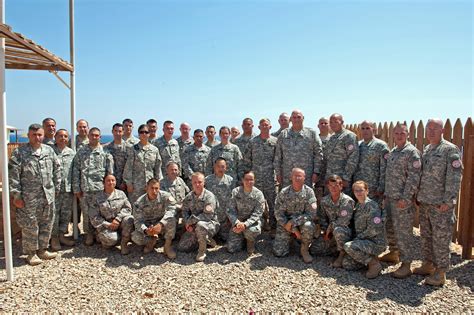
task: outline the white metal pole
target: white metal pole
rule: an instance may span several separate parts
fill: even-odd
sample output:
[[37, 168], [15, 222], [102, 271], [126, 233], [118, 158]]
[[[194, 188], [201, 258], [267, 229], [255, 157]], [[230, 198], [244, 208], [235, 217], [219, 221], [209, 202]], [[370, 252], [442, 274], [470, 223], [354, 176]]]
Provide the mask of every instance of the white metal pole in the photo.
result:
[[[73, 71], [70, 72], [70, 96], [71, 128], [71, 146], [74, 151], [76, 150], [76, 137], [75, 139], [76, 131], [75, 124], [76, 120], [75, 107], [75, 69], [74, 67], [75, 63], [74, 59], [75, 55], [74, 48], [74, 0], [69, 0], [69, 7], [70, 47], [70, 62], [73, 67]], [[79, 236], [78, 229], [78, 221], [77, 198], [74, 197], [73, 206], [73, 237], [77, 240]]]
[[[5, 38], [0, 38], [0, 91], [1, 95], [0, 102], [0, 113], [1, 117], [0, 122], [0, 137], [1, 143], [0, 154], [2, 169], [2, 179], [3, 189], [2, 194], [3, 212], [4, 242], [6, 263], [7, 281], [14, 281], [12, 254], [12, 241], [10, 219], [10, 207], [9, 186], [8, 163], [7, 136], [7, 131], [6, 127], [7, 123], [6, 101], [5, 78], [5, 53], [6, 49], [5, 44]], [[5, 22], [4, 0], [1, 0], [0, 5], [0, 11], [1, 23], [4, 24]]]

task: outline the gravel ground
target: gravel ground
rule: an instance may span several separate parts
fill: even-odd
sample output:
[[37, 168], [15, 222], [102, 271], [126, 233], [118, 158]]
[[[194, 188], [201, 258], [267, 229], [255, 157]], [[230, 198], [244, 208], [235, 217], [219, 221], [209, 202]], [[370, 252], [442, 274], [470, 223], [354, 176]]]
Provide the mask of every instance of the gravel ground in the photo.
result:
[[[351, 272], [330, 267], [331, 257], [317, 257], [312, 264], [305, 265], [297, 254], [298, 247], [294, 246], [291, 257], [277, 259], [271, 253], [271, 239], [265, 234], [256, 246], [258, 253], [250, 258], [244, 252], [230, 256], [222, 245], [210, 250], [205, 263], [194, 263], [194, 254], [178, 253], [177, 259], [171, 262], [166, 259], [160, 247], [153, 253], [144, 256], [139, 248], [133, 245], [131, 255], [122, 256], [117, 248], [111, 251], [104, 251], [98, 244], [88, 248], [82, 245], [61, 251], [61, 257], [34, 267], [25, 264], [19, 241], [14, 246], [15, 283], [6, 282], [6, 277], [3, 244], [0, 263], [0, 312], [114, 312], [250, 312], [360, 312], [427, 312], [474, 313], [474, 261], [463, 261], [459, 255], [459, 249], [455, 249], [452, 258], [452, 268], [448, 273], [447, 284], [441, 289], [423, 285], [421, 276], [413, 276], [405, 280], [394, 279], [388, 273], [396, 268], [386, 265], [382, 275], [373, 280], [366, 280], [363, 271]], [[413, 248], [420, 249], [418, 235]]]

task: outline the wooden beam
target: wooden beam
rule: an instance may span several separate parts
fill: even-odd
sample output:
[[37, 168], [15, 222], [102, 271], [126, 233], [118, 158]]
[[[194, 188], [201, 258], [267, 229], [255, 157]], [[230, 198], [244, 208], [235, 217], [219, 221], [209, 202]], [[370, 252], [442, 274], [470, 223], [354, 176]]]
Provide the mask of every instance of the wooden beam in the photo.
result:
[[26, 70], [38, 70], [65, 71], [69, 71], [68, 69], [64, 69], [57, 65], [45, 66], [47, 65], [35, 65], [19, 64], [13, 63], [15, 64], [7, 64], [5, 65], [6, 69]]

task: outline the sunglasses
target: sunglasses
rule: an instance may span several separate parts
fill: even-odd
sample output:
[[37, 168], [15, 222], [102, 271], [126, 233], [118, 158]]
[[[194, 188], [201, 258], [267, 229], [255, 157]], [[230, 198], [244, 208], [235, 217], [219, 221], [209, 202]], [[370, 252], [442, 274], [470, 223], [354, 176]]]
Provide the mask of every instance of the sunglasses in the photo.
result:
[[141, 130], [143, 131], [139, 131], [139, 134], [149, 134], [149, 131]]

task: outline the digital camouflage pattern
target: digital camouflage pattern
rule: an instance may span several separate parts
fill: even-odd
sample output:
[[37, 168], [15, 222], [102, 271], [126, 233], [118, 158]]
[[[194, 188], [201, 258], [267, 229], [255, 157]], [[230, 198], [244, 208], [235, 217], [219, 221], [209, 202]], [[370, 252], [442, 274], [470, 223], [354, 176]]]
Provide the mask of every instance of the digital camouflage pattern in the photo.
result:
[[162, 136], [150, 142], [158, 148], [161, 158], [162, 162], [161, 166], [162, 174], [166, 174], [166, 167], [169, 162], [173, 161], [177, 163], [180, 169], [182, 169], [182, 165], [180, 155], [180, 148], [178, 143], [175, 139], [171, 139], [168, 141]]
[[229, 143], [225, 145], [221, 143], [212, 148], [208, 157], [207, 166], [206, 164], [207, 169], [205, 174], [209, 175], [213, 173], [213, 167], [216, 160], [221, 157], [225, 159], [227, 163], [227, 169], [226, 174], [238, 181], [243, 175], [243, 157], [241, 152], [239, 148], [235, 144]]
[[116, 179], [116, 188], [120, 187], [123, 183], [123, 174], [127, 158], [128, 151], [132, 144], [123, 141], [119, 144], [115, 144], [112, 140], [112, 142], [108, 143], [103, 146], [104, 150], [112, 155], [114, 162], [114, 175]]
[[339, 175], [343, 180], [348, 182], [351, 186], [353, 176], [357, 167], [359, 159], [359, 148], [356, 135], [352, 132], [343, 128], [340, 132], [332, 134], [324, 148], [324, 155], [326, 163], [326, 174], [325, 179], [326, 181], [330, 175]]
[[183, 173], [183, 177], [187, 180], [191, 181], [191, 175], [195, 172], [200, 172], [205, 174], [207, 169], [207, 163], [211, 148], [205, 145], [203, 145], [199, 148], [194, 145], [189, 145], [184, 151], [182, 155]]

